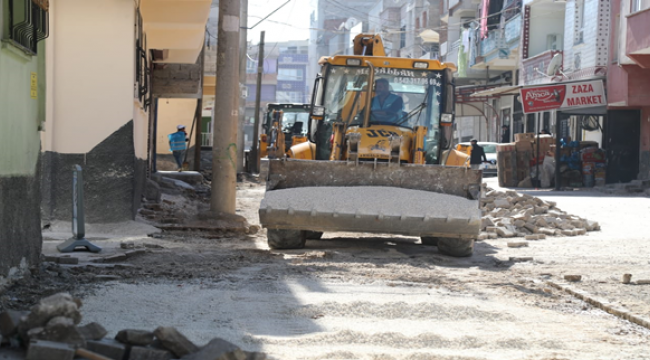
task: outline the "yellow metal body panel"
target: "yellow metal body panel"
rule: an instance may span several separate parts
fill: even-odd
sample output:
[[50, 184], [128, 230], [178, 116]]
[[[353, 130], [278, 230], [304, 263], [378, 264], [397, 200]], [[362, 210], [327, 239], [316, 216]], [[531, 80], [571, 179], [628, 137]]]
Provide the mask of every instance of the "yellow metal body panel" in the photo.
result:
[[[413, 131], [409, 129], [396, 126], [384, 125], [371, 125], [370, 127], [364, 128], [353, 126], [347, 129], [346, 134], [355, 133], [361, 134], [361, 138], [358, 147], [358, 155], [359, 159], [378, 159], [389, 160], [391, 151], [389, 141], [389, 136], [402, 136], [400, 161], [412, 163], [412, 147], [414, 135]], [[349, 156], [346, 152], [346, 158]]]
[[290, 158], [298, 159], [303, 160], [315, 160], [315, 155], [314, 157], [316, 147], [315, 143], [307, 142], [302, 142], [304, 143], [297, 144], [293, 146], [288, 150], [287, 155]]
[[456, 150], [457, 150], [464, 153], [468, 155], [471, 155], [471, 145], [465, 145], [459, 144], [456, 146]]
[[[328, 57], [321, 59], [321, 63], [329, 63], [335, 65], [346, 66], [348, 59], [361, 59], [361, 67], [367, 67], [366, 61], [370, 62], [373, 66], [383, 68], [413, 69], [414, 70], [443, 70], [449, 68], [454, 68], [452, 63], [441, 63], [437, 60], [436, 60], [401, 58], [389, 57], [365, 56], [343, 55], [338, 56]], [[413, 63], [427, 63], [429, 68], [415, 68]]]
[[470, 155], [454, 149], [449, 149], [447, 154], [442, 157], [445, 158], [443, 164], [447, 166], [452, 166], [469, 167]]

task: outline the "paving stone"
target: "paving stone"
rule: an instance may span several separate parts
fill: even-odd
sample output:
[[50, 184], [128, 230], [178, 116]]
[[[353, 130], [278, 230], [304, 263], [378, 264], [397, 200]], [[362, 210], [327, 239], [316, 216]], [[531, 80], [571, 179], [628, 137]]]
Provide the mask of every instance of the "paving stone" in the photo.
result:
[[8, 310], [0, 313], [0, 335], [7, 337], [14, 335], [18, 331], [18, 326], [22, 317], [28, 314], [28, 312], [22, 311]]
[[577, 282], [581, 280], [581, 275], [564, 275], [564, 279], [567, 281], [573, 282]]
[[477, 240], [485, 240], [489, 238], [487, 237], [489, 237], [487, 232], [482, 232], [478, 235]]
[[149, 331], [143, 330], [125, 329], [118, 332], [115, 337], [115, 340], [125, 344], [146, 346], [152, 344], [154, 340], [154, 333]]
[[126, 254], [117, 254], [113, 255], [107, 256], [103, 258], [105, 262], [109, 262], [122, 261], [126, 260], [127, 258]]
[[177, 330], [173, 327], [158, 327], [154, 332], [155, 336], [161, 343], [164, 348], [170, 351], [179, 358], [197, 351], [198, 347]]
[[498, 238], [498, 234], [495, 232], [493, 233], [488, 233], [489, 240], [490, 239], [496, 239]]
[[525, 238], [527, 240], [537, 240], [539, 239], [538, 235], [526, 235]]
[[511, 204], [510, 203], [507, 199], [495, 199], [493, 203], [494, 204], [496, 208], [510, 208]]
[[75, 355], [75, 350], [67, 344], [40, 340], [42, 341], [36, 341], [30, 342], [27, 352], [26, 360], [72, 360]]
[[[235, 359], [240, 360], [248, 359], [246, 353], [241, 350], [238, 346], [220, 338], [214, 338], [207, 345], [203, 346], [200, 350], [195, 353], [182, 357], [182, 360], [228, 360]], [[258, 357], [253, 359], [259, 359]]]
[[125, 253], [125, 254], [127, 257], [131, 257], [144, 254], [146, 253], [146, 250], [144, 249], [133, 249], [135, 250], [130, 250]]
[[504, 237], [514, 237], [515, 235], [516, 234], [512, 231], [504, 227], [497, 227], [496, 230], [496, 232], [499, 236]]
[[100, 324], [95, 322], [91, 322], [91, 323], [78, 327], [80, 334], [87, 340], [99, 340], [105, 337], [108, 333], [106, 329]]
[[508, 242], [507, 245], [508, 247], [513, 248], [527, 247], [529, 245], [528, 242], [524, 241], [514, 241], [512, 242]]
[[139, 346], [134, 346], [130, 349], [128, 360], [170, 360], [173, 358], [171, 352], [164, 350], [151, 348]]
[[522, 228], [527, 224], [522, 220], [515, 220], [514, 225], [518, 228]]
[[127, 346], [115, 340], [111, 339], [104, 339], [102, 340], [91, 340], [87, 341], [86, 348], [90, 351], [94, 352], [112, 359], [116, 359], [119, 360], [123, 359], [125, 354], [127, 350]]
[[535, 214], [544, 214], [548, 211], [548, 207], [544, 206], [537, 206], [539, 207], [535, 207], [534, 210]]

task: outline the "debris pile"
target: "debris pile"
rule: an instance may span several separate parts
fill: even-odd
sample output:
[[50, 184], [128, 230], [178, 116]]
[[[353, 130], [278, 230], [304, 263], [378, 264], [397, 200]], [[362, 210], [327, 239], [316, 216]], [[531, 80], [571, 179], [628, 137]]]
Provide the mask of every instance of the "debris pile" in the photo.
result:
[[588, 232], [600, 230], [598, 222], [587, 220], [575, 215], [568, 214], [557, 207], [555, 202], [543, 200], [539, 198], [525, 194], [520, 194], [515, 191], [498, 191], [486, 187], [484, 197], [480, 200], [482, 213], [481, 233], [478, 240], [502, 238], [523, 237], [527, 240], [536, 240], [543, 239], [547, 236], [571, 236], [584, 235]]
[[173, 327], [158, 327], [154, 331], [127, 329], [118, 332], [114, 339], [105, 338], [108, 332], [103, 326], [97, 323], [90, 323], [79, 327], [81, 316], [79, 309], [82, 305], [81, 301], [66, 293], [59, 293], [42, 299], [27, 312], [9, 310], [0, 314], [0, 354], [3, 347], [26, 349], [25, 360], [70, 360], [77, 358], [100, 360], [169, 360], [173, 359], [194, 360], [221, 360], [226, 359], [249, 360], [264, 360], [267, 356], [263, 353], [242, 351], [238, 346], [217, 337], [202, 347], [198, 347]]

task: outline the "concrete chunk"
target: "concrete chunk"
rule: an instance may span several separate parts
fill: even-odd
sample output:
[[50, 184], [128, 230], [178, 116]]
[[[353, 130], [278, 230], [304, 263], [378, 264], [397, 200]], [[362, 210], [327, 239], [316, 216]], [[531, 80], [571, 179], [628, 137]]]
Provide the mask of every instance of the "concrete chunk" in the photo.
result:
[[120, 331], [119, 331], [115, 337], [115, 340], [125, 344], [146, 346], [152, 344], [154, 340], [154, 335], [152, 332], [144, 330], [125, 329]]
[[197, 351], [198, 347], [177, 330], [173, 327], [158, 327], [154, 332], [155, 336], [161, 343], [164, 348], [170, 351], [179, 358]]
[[511, 206], [510, 202], [506, 199], [495, 199], [493, 203], [496, 208], [510, 208]]
[[512, 242], [508, 242], [507, 245], [508, 247], [513, 248], [527, 247], [528, 246], [528, 242], [524, 241], [514, 241]]
[[516, 234], [512, 231], [504, 227], [497, 227], [496, 229], [496, 233], [501, 237], [514, 237], [515, 235]]
[[95, 322], [93, 322], [77, 328], [81, 335], [87, 340], [99, 340], [103, 338], [107, 335], [107, 330], [101, 325]]
[[538, 235], [526, 235], [525, 238], [527, 240], [537, 240], [539, 239]]
[[112, 359], [123, 359], [126, 352], [126, 345], [111, 339], [106, 339], [104, 340], [89, 340], [86, 347], [88, 350]]
[[72, 360], [75, 355], [75, 350], [67, 344], [40, 340], [42, 341], [34, 341], [29, 344], [26, 360]]
[[82, 302], [75, 299], [68, 293], [59, 293], [54, 295], [41, 299], [38, 304], [32, 307], [30, 313], [26, 316], [22, 318], [18, 329], [21, 336], [26, 337], [26, 333], [31, 329], [39, 327], [43, 327], [53, 318], [60, 316], [70, 318], [74, 324], [78, 324], [82, 318], [78, 308]]
[[[193, 354], [183, 357], [182, 360], [215, 360], [248, 359], [247, 355], [238, 346], [220, 338], [215, 338], [197, 352]], [[263, 358], [255, 357], [254, 359], [265, 359]]]
[[0, 313], [0, 335], [7, 337], [14, 335], [18, 331], [18, 326], [22, 317], [28, 314], [28, 312], [20, 311], [8, 310]]
[[172, 360], [172, 355], [169, 351], [151, 348], [138, 346], [134, 346], [130, 349], [128, 360]]

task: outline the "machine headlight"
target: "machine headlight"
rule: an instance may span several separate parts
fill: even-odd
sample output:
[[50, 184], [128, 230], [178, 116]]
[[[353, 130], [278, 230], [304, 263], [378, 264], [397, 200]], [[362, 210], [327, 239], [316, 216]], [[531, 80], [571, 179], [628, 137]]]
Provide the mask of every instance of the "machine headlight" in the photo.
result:
[[361, 60], [359, 59], [347, 59], [346, 61], [346, 65], [351, 66], [360, 66], [361, 64]]
[[413, 65], [414, 68], [419, 69], [428, 69], [429, 65], [427, 62], [414, 62]]
[[443, 113], [441, 116], [441, 123], [446, 124], [451, 124], [453, 120], [453, 115], [448, 113]]

